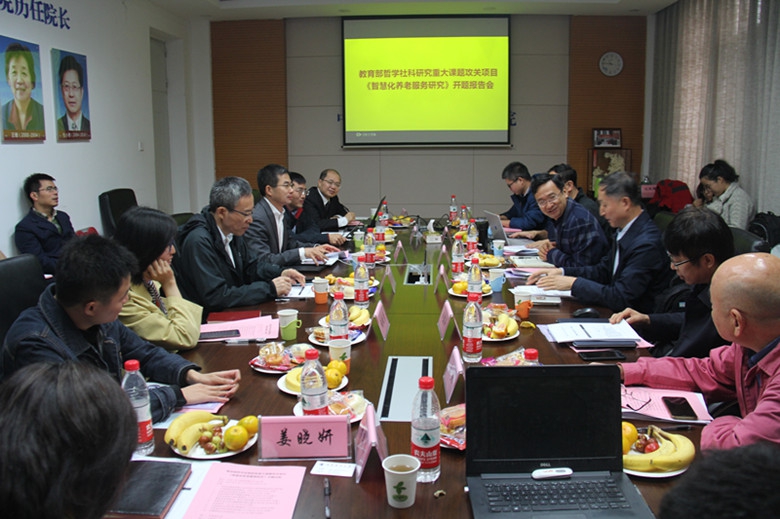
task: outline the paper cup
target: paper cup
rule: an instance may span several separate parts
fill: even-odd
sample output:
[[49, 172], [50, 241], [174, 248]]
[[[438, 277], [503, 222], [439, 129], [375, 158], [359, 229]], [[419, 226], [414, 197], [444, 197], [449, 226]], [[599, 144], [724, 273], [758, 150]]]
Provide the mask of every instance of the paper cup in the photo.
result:
[[278, 310], [278, 315], [281, 332], [281, 336], [283, 340], [294, 340], [297, 336], [297, 330], [301, 325], [301, 321], [297, 319], [299, 310], [291, 309]]
[[489, 269], [489, 279], [491, 283], [496, 279], [504, 277], [506, 269], [498, 268], [493, 268]]
[[315, 278], [313, 281], [313, 290], [315, 295], [314, 299], [316, 304], [326, 304], [328, 301], [328, 296], [329, 284], [327, 280], [323, 278]]
[[364, 243], [364, 239], [365, 233], [362, 231], [357, 231], [353, 234], [353, 238], [354, 246], [355, 251], [360, 251], [363, 247]]
[[335, 339], [328, 342], [330, 360], [341, 360], [347, 365], [347, 375], [350, 371], [351, 361], [351, 341], [346, 339]]
[[397, 454], [386, 457], [381, 464], [384, 470], [388, 503], [391, 507], [398, 508], [406, 508], [411, 507], [414, 503], [416, 494], [417, 478], [417, 473], [420, 467], [420, 461], [414, 456], [403, 454]]
[[517, 314], [521, 319], [527, 319], [530, 314], [530, 309], [533, 305], [531, 301], [532, 295], [530, 290], [516, 287], [512, 292], [514, 296], [514, 304]]
[[494, 256], [501, 257], [503, 256], [504, 247], [505, 245], [505, 241], [503, 240], [493, 240], [493, 252]]

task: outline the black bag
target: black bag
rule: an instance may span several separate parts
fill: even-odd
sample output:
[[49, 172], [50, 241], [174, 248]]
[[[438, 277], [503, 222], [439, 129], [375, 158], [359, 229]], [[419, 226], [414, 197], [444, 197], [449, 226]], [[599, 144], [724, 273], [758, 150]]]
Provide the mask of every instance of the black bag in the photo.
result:
[[763, 212], [757, 214], [753, 220], [749, 224], [748, 231], [764, 239], [772, 248], [780, 242], [780, 217], [771, 212]]

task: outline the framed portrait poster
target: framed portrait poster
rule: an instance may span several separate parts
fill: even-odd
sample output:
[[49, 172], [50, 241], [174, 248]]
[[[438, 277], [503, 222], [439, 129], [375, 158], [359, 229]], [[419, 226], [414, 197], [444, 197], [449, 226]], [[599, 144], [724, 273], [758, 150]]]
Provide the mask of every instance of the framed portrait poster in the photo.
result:
[[3, 142], [26, 141], [45, 141], [44, 111], [41, 82], [39, 45], [0, 35], [0, 48], [3, 52], [6, 74], [5, 81], [0, 82], [0, 99], [3, 130]]
[[622, 133], [621, 129], [609, 129], [593, 128], [593, 148], [622, 148]]
[[51, 53], [52, 71], [56, 118], [57, 137], [58, 141], [80, 140], [91, 140], [91, 125], [89, 117], [89, 95], [87, 85], [87, 63], [86, 56], [52, 48]]

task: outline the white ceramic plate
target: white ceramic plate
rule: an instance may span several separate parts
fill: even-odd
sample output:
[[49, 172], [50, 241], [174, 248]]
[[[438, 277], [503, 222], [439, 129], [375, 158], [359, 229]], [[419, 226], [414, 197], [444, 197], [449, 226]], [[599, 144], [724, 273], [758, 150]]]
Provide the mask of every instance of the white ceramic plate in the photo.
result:
[[[454, 292], [452, 288], [451, 288], [447, 290], [449, 294], [456, 297], [467, 298], [468, 294], [469, 293], [465, 292], [462, 294], [458, 294]], [[493, 293], [492, 288], [489, 292], [485, 293], [482, 294], [483, 298], [486, 297], [491, 296]]]
[[[182, 453], [176, 448], [171, 446], [171, 449], [177, 454], [186, 458], [202, 460], [210, 460], [226, 458], [243, 452], [255, 445], [258, 439], [258, 434], [254, 434], [248, 441], [244, 448], [239, 451], [232, 451], [216, 454], [207, 454], [199, 444], [193, 447], [192, 451], [187, 454]], [[223, 432], [229, 427], [238, 424], [238, 420], [229, 420], [228, 425], [222, 426]]]
[[[316, 339], [313, 333], [309, 335], [308, 340], [314, 345], [323, 347], [327, 347], [330, 345], [326, 342], [322, 342]], [[353, 339], [352, 338], [351, 343], [353, 346], [366, 340], [366, 334], [361, 330], [358, 335]]]
[[[280, 377], [277, 382], [277, 387], [283, 392], [290, 395], [297, 396], [301, 393], [290, 390], [286, 385], [284, 377]], [[344, 388], [348, 383], [348, 376], [344, 376], [341, 383], [338, 387], [331, 389], [335, 391], [338, 391]]]
[[666, 472], [642, 472], [629, 469], [623, 469], [625, 473], [634, 476], [653, 479], [661, 479], [673, 477], [681, 474], [687, 471], [688, 467], [678, 470]]
[[[278, 370], [263, 368], [253, 365], [250, 360], [249, 364], [251, 369], [260, 373], [270, 374], [275, 375], [283, 375], [296, 366], [292, 366], [287, 370]], [[255, 357], [256, 360], [259, 357]]]
[[[329, 324], [325, 317], [323, 317], [318, 321], [318, 325], [321, 327], [328, 328]], [[357, 328], [349, 328], [352, 330], [363, 329], [368, 326], [367, 325], [367, 324], [361, 326]]]
[[519, 336], [519, 329], [518, 331], [511, 335], [503, 338], [497, 339], [491, 338], [483, 334], [482, 337], [483, 342], [497, 342], [508, 341], [513, 339]]
[[[293, 414], [296, 416], [303, 416], [303, 413], [302, 406], [301, 402], [297, 402], [293, 409]], [[358, 415], [357, 415], [350, 420], [350, 423], [355, 423], [360, 421], [363, 417], [365, 413], [365, 412]]]

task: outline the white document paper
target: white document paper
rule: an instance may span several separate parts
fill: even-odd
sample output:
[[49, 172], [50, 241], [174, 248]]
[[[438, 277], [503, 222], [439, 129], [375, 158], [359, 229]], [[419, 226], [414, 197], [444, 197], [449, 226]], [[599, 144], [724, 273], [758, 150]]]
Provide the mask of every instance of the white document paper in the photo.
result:
[[569, 297], [572, 297], [570, 290], [566, 291], [558, 290], [545, 290], [535, 285], [519, 285], [509, 290], [515, 295], [518, 291], [529, 293], [533, 296]]
[[634, 329], [624, 319], [617, 324], [585, 322], [580, 323], [576, 322], [569, 322], [550, 324], [547, 328], [554, 342], [561, 343], [566, 343], [576, 341], [591, 341], [626, 340], [639, 341], [641, 339]]

